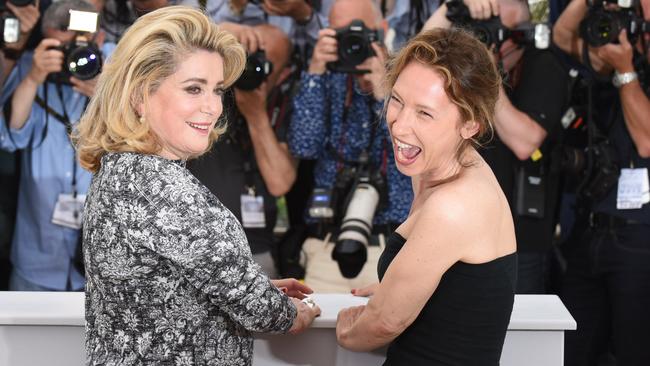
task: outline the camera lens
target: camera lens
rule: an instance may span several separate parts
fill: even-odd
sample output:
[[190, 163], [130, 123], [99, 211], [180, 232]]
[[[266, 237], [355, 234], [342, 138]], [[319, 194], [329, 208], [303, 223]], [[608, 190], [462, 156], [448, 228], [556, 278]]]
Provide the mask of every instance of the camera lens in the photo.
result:
[[342, 61], [349, 65], [354, 66], [361, 64], [364, 61], [370, 56], [369, 48], [365, 37], [358, 34], [349, 34], [339, 40], [339, 55]]
[[248, 56], [244, 71], [235, 84], [235, 87], [242, 90], [251, 90], [255, 89], [261, 85], [272, 71], [272, 64], [266, 59], [265, 54], [260, 51]]
[[73, 76], [81, 80], [85, 80], [92, 79], [101, 72], [102, 63], [100, 51], [92, 47], [78, 47], [70, 52], [66, 60], [68, 69]]
[[592, 46], [599, 47], [616, 41], [621, 29], [617, 18], [614, 13], [603, 11], [596, 11], [591, 13], [584, 19], [585, 25], [584, 39]]
[[341, 274], [346, 278], [354, 278], [360, 273], [367, 259], [367, 247], [372, 228], [372, 222], [379, 200], [379, 194], [376, 188], [372, 184], [366, 183], [359, 183], [354, 190], [352, 198], [346, 210], [341, 226], [341, 232], [338, 237], [337, 241], [332, 253], [332, 258], [337, 261]]

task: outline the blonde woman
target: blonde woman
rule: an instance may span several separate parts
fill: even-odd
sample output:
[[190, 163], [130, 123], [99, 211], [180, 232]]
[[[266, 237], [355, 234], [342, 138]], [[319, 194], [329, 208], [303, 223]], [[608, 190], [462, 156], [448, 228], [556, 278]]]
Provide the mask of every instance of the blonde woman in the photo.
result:
[[81, 164], [94, 174], [85, 207], [83, 243], [87, 277], [86, 298], [86, 342], [87, 364], [250, 365], [252, 358], [252, 332], [299, 332], [309, 326], [320, 310], [299, 301], [312, 290], [294, 280], [270, 281], [253, 261], [243, 230], [233, 215], [185, 169], [185, 160], [203, 154], [225, 128], [217, 122], [222, 112], [222, 94], [240, 75], [245, 63], [245, 51], [232, 35], [221, 30], [200, 11], [174, 6], [152, 12], [142, 17], [125, 33], [99, 80], [97, 88], [75, 136]]

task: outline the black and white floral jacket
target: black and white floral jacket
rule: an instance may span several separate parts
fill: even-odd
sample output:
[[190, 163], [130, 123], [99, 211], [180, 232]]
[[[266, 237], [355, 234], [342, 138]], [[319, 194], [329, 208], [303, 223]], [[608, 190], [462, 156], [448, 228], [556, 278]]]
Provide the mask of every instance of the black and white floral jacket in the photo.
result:
[[102, 158], [100, 170], [94, 177], [85, 203], [83, 241], [87, 280], [86, 291], [86, 341], [87, 365], [250, 365], [252, 358], [252, 332], [287, 332], [298, 312], [289, 298], [276, 289], [252, 259], [243, 229], [232, 213], [180, 163], [156, 156], [133, 153], [109, 153]]

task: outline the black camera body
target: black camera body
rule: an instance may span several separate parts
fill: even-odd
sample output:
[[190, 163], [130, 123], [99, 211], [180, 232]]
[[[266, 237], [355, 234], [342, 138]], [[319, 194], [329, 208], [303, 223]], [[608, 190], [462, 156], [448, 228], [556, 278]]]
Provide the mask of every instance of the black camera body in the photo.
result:
[[245, 68], [241, 76], [235, 83], [235, 87], [242, 90], [253, 90], [260, 86], [268, 77], [273, 72], [273, 64], [266, 57], [264, 50], [259, 50], [256, 52], [248, 55]]
[[603, 140], [583, 149], [566, 146], [564, 148], [561, 161], [561, 169], [573, 179], [578, 181], [576, 190], [579, 197], [592, 201], [600, 201], [615, 186], [618, 180], [620, 172], [620, 168], [617, 157], [616, 151], [608, 140]]
[[383, 31], [379, 30], [374, 30], [367, 28], [361, 20], [355, 19], [348, 26], [336, 29], [336, 36], [338, 47], [337, 51], [338, 55], [338, 60], [327, 64], [328, 69], [335, 72], [358, 74], [366, 73], [369, 71], [356, 69], [356, 66], [362, 63], [368, 58], [376, 55], [371, 45], [374, 42], [383, 42]]
[[648, 31], [648, 25], [638, 14], [635, 8], [629, 8], [607, 9], [599, 5], [593, 5], [589, 10], [587, 14], [580, 24], [580, 35], [590, 46], [599, 47], [609, 43], [618, 43], [618, 37], [620, 32], [624, 29], [626, 30], [628, 39], [632, 44], [636, 42], [640, 35]]
[[54, 48], [60, 50], [64, 55], [62, 71], [48, 74], [48, 81], [63, 84], [70, 84], [69, 80], [72, 76], [80, 80], [89, 80], [101, 73], [103, 62], [103, 56], [98, 46], [93, 42], [78, 38], [73, 41]]
[[487, 46], [495, 46], [497, 50], [506, 40], [510, 39], [515, 43], [522, 46], [531, 46], [540, 49], [545, 49], [549, 47], [551, 35], [549, 26], [546, 24], [523, 24], [514, 29], [510, 29], [504, 26], [497, 15], [485, 20], [476, 20], [471, 17], [468, 7], [460, 0], [450, 0], [446, 2], [447, 9], [446, 18], [455, 25], [467, 29], [472, 33], [483, 43]]

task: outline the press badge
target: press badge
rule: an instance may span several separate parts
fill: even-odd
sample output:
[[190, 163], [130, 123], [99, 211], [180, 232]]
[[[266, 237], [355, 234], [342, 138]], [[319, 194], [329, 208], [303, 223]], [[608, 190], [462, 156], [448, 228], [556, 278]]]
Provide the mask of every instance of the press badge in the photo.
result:
[[618, 181], [617, 204], [617, 209], [638, 209], [650, 201], [650, 195], [648, 173], [648, 168], [640, 168], [632, 169], [628, 168], [626, 169], [621, 169], [621, 173]]
[[76, 195], [76, 199], [72, 194], [59, 194], [55, 207], [52, 219], [52, 223], [62, 226], [74, 229], [81, 229], [82, 225], [83, 208], [86, 196], [87, 195]]
[[241, 206], [242, 224], [244, 228], [264, 228], [266, 225], [264, 209], [264, 201], [262, 196], [257, 196], [249, 194], [241, 194]]

